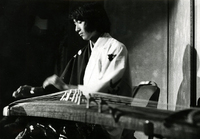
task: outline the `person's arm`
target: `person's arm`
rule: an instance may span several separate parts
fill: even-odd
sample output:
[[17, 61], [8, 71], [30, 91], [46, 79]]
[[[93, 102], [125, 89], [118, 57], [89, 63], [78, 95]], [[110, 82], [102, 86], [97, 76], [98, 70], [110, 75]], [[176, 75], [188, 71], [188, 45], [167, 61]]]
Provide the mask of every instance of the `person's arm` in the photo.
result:
[[57, 75], [53, 75], [49, 77], [44, 81], [43, 86], [39, 87], [33, 87], [29, 85], [25, 85], [21, 86], [15, 91], [14, 91], [12, 95], [13, 97], [18, 99], [30, 97], [35, 96], [42, 95], [55, 92], [58, 91], [66, 90], [71, 89], [77, 89], [77, 86], [69, 85], [65, 84]]
[[77, 86], [73, 85], [71, 85], [64, 83], [62, 79], [56, 75], [55, 74], [51, 76], [46, 79], [43, 83], [43, 87], [44, 89], [50, 85], [52, 85], [56, 88], [61, 91], [64, 90], [75, 89], [79, 88]]
[[66, 84], [65, 84], [61, 78], [56, 75], [53, 75], [49, 77], [44, 81], [43, 86], [43, 88], [46, 89], [50, 86], [52, 86], [60, 90], [60, 91], [65, 90], [69, 90], [67, 91], [66, 91], [64, 95], [59, 99], [62, 101], [71, 101], [78, 104], [78, 106], [81, 102], [81, 99], [83, 94], [82, 91], [79, 90], [77, 86]]
[[43, 83], [43, 87], [44, 89], [51, 85], [52, 85], [59, 90], [66, 90], [70, 89], [70, 86], [66, 84], [62, 81], [63, 80], [58, 77], [58, 76], [54, 74], [54, 75], [51, 76], [46, 79]]

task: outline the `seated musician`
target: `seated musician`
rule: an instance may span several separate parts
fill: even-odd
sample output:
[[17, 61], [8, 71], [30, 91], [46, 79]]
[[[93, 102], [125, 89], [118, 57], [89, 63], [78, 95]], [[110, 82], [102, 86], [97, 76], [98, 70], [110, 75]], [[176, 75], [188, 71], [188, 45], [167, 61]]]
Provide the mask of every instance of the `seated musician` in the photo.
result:
[[[126, 48], [124, 44], [115, 39], [109, 34], [110, 28], [110, 23], [106, 13], [104, 9], [101, 5], [94, 3], [89, 3], [82, 6], [73, 11], [70, 16], [75, 25], [75, 30], [80, 36], [84, 40], [88, 41], [88, 45], [82, 48], [69, 62], [61, 76], [53, 75], [47, 78], [44, 82], [42, 88], [33, 87], [27, 86], [22, 86], [16, 90], [12, 95], [17, 98], [31, 94], [44, 94], [44, 90], [48, 90], [48, 87], [52, 86], [58, 90], [71, 90], [76, 99], [71, 100], [78, 104], [82, 103], [80, 99], [83, 94], [86, 98], [91, 96], [93, 92], [101, 92], [114, 94], [119, 95], [127, 96], [131, 96], [132, 92], [132, 88], [131, 77], [128, 58], [128, 53]], [[108, 135], [112, 138], [120, 138], [123, 129], [105, 127], [101, 127], [106, 130]], [[67, 98], [67, 95], [62, 97]]]

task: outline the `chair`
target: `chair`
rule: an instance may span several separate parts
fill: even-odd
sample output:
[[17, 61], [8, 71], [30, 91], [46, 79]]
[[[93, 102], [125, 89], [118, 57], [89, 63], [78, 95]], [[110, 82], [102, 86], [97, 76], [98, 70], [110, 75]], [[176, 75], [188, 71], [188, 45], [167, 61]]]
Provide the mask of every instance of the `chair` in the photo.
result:
[[[133, 98], [138, 99], [146, 100], [143, 104], [144, 108], [145, 107], [157, 108], [158, 101], [159, 99], [160, 89], [155, 82], [151, 81], [141, 81], [138, 86], [134, 86], [133, 89]], [[147, 136], [142, 132], [132, 130], [124, 129], [121, 139], [146, 139], [154, 138], [151, 136]], [[135, 105], [133, 101], [132, 106], [134, 106]], [[141, 107], [141, 104], [140, 105]]]
[[159, 98], [160, 90], [160, 89], [155, 82], [151, 81], [142, 81], [138, 86], [134, 86], [133, 89], [133, 95], [132, 97], [136, 99], [140, 99], [148, 101], [147, 102], [146, 107], [157, 108], [157, 103]]

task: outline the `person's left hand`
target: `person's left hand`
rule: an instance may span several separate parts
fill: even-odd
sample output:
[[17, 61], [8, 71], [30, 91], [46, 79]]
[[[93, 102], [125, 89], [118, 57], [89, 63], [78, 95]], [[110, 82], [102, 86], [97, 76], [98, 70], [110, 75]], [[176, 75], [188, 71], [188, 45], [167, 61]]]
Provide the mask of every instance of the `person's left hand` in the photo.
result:
[[71, 90], [67, 90], [60, 100], [63, 101], [71, 101], [78, 104], [79, 105], [80, 105], [82, 100], [84, 97], [83, 93], [81, 93], [83, 92], [78, 89], [69, 89]]
[[34, 94], [30, 92], [33, 91], [34, 87], [27, 85], [22, 85], [24, 86], [20, 86], [17, 90], [13, 92], [12, 96], [15, 98], [20, 99], [21, 98], [25, 98], [31, 96], [31, 94]]

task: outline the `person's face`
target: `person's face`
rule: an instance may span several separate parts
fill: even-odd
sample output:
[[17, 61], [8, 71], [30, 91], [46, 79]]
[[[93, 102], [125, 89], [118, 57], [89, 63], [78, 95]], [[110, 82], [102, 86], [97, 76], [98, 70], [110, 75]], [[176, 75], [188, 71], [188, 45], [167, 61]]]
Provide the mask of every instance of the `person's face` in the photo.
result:
[[93, 32], [88, 32], [86, 29], [86, 22], [84, 21], [76, 20], [74, 19], [73, 21], [75, 25], [75, 31], [81, 36], [83, 40], [91, 40], [91, 39], [94, 35], [95, 34], [93, 30]]

